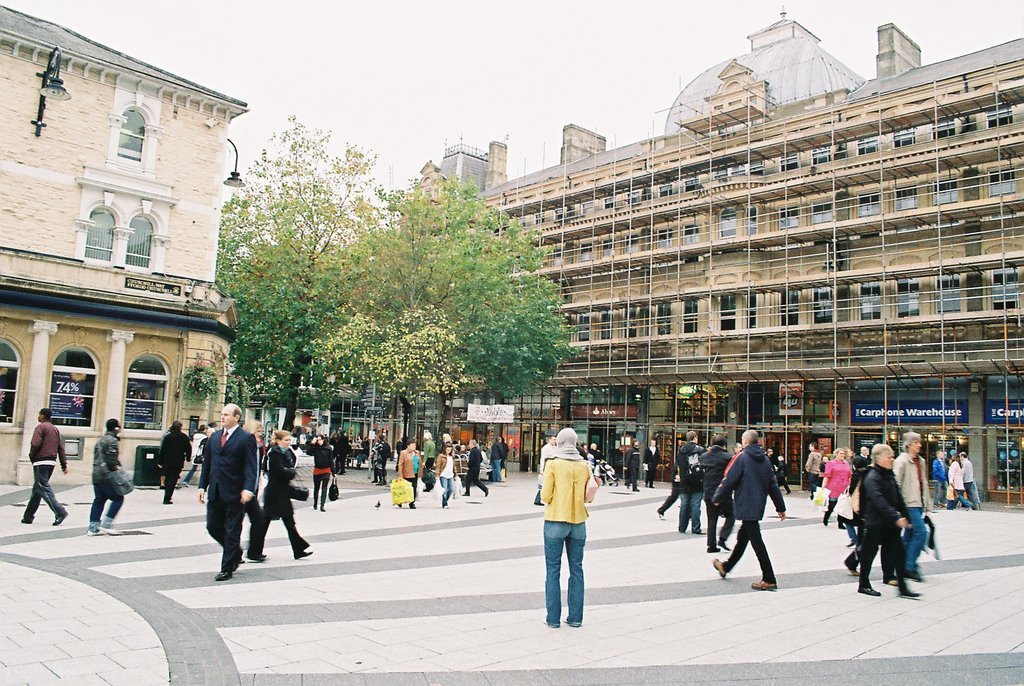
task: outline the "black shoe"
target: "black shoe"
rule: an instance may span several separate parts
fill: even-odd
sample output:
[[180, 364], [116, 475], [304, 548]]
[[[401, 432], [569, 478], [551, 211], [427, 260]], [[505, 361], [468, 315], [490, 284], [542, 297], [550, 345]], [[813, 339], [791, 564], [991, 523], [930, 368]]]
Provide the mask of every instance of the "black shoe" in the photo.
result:
[[415, 503], [409, 503], [409, 508], [412, 509], [416, 509]]
[[53, 526], [58, 526], [63, 523], [67, 517], [69, 513], [65, 512], [64, 513], [57, 515], [52, 525]]
[[26, 524], [32, 524], [34, 520], [32, 519], [24, 519], [24, 517], [21, 521], [21, 523]]
[[257, 563], [262, 563], [267, 559], [267, 555], [263, 554], [254, 557], [249, 555], [248, 559], [250, 562]]
[[921, 597], [921, 593], [912, 591], [908, 588], [902, 588], [899, 592], [900, 597], [915, 599]]
[[167, 500], [162, 502], [163, 505], [171, 505], [174, 503], [171, 501]]
[[485, 491], [484, 493], [485, 497], [488, 497], [489, 495], [489, 491]]
[[720, 548], [712, 546], [707, 548], [707, 552], [710, 553], [716, 553], [720, 552]]
[[924, 580], [922, 576], [921, 576], [919, 572], [904, 571], [904, 577], [912, 580], [918, 582], [923, 582]]
[[696, 531], [691, 531], [692, 534], [697, 535], [703, 535], [703, 532], [700, 530], [694, 530]]
[[325, 509], [323, 505], [321, 505], [319, 509], [320, 509], [321, 512], [325, 512]]
[[639, 492], [639, 489], [637, 488], [632, 488], [633, 492]]
[[298, 560], [309, 556], [313, 554], [311, 550], [306, 550], [295, 554], [294, 559]]
[[658, 513], [659, 519], [664, 520], [664, 513], [660, 511], [658, 511]]
[[229, 571], [222, 571], [215, 576], [215, 581], [222, 581], [231, 579], [233, 576], [233, 572]]
[[718, 547], [727, 552], [731, 550], [727, 545], [724, 539], [720, 539], [718, 542]]
[[873, 597], [877, 597], [882, 596], [880, 592], [870, 587], [858, 587], [858, 593], [866, 595]]

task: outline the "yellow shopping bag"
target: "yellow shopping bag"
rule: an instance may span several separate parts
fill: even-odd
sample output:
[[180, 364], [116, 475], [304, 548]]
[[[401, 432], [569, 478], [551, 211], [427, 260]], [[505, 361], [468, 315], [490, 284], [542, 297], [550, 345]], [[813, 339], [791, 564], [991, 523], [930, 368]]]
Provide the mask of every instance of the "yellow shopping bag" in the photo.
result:
[[827, 507], [830, 494], [829, 489], [820, 487], [814, 491], [813, 505], [817, 507]]
[[395, 505], [405, 504], [413, 501], [413, 489], [411, 483], [403, 479], [396, 479], [391, 482], [390, 491], [391, 489], [392, 503]]

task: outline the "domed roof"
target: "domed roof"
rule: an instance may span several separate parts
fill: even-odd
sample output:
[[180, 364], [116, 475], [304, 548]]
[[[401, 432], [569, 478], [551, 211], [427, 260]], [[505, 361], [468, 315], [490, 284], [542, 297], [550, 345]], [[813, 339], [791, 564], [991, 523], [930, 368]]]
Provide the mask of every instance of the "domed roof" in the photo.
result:
[[712, 66], [688, 84], [677, 97], [668, 115], [665, 129], [666, 135], [680, 130], [679, 122], [707, 114], [709, 106], [707, 99], [718, 91], [722, 84], [720, 74], [734, 61], [751, 70], [753, 80], [767, 82], [767, 93], [769, 105], [780, 105], [843, 89], [853, 90], [864, 83], [864, 79], [818, 45], [819, 39], [797, 22], [785, 19], [784, 13], [781, 20], [749, 36], [752, 52]]

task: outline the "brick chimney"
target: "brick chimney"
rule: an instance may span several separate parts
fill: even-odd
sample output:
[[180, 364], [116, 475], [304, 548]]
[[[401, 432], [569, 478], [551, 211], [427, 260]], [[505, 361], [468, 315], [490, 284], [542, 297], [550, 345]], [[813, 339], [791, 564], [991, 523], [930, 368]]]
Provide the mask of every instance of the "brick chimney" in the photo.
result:
[[507, 181], [507, 147], [505, 143], [493, 141], [489, 144], [486, 176], [485, 183], [485, 188], [491, 188]]

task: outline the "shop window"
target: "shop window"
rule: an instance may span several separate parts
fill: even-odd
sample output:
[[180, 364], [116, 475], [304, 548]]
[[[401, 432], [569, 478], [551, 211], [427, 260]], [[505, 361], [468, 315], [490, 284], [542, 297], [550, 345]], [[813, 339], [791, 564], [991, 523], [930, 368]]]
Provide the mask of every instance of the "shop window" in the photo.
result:
[[833, 295], [832, 288], [828, 287], [814, 288], [813, 313], [813, 319], [815, 324], [830, 323], [833, 321]]
[[905, 130], [896, 132], [894, 135], [894, 147], [899, 148], [915, 144], [915, 129], [907, 129]]
[[736, 313], [736, 294], [725, 294], [720, 297], [720, 327], [722, 331], [728, 331], [737, 329]]
[[882, 306], [882, 284], [879, 282], [870, 282], [861, 284], [860, 289], [860, 320], [876, 320], [881, 318]]
[[993, 308], [999, 310], [1018, 308], [1018, 299], [1019, 289], [1017, 272], [1015, 268], [996, 270], [992, 273], [992, 296]]
[[937, 279], [938, 300], [937, 305], [938, 312], [942, 313], [951, 312], [959, 312], [961, 309], [961, 282], [959, 274], [940, 274]]
[[858, 217], [868, 217], [880, 214], [880, 194], [876, 193], [871, 193], [858, 196]]
[[86, 241], [85, 258], [110, 262], [112, 257], [115, 221], [114, 216], [110, 211], [104, 208], [98, 208], [90, 214], [91, 225], [88, 230]]
[[1002, 104], [996, 108], [987, 112], [987, 124], [988, 128], [992, 128], [1011, 124], [1013, 120], [1010, 105]]
[[996, 196], [1015, 193], [1015, 174], [1013, 169], [990, 172], [988, 176], [989, 180], [989, 196]]
[[902, 318], [920, 315], [920, 302], [919, 283], [917, 279], [901, 279], [897, 281], [897, 317]]
[[698, 324], [699, 299], [694, 297], [689, 297], [684, 300], [683, 305], [683, 312], [682, 323], [683, 333], [696, 333]]
[[895, 210], [898, 211], [908, 210], [917, 208], [917, 191], [916, 187], [909, 187], [896, 190]]
[[119, 138], [117, 155], [122, 158], [137, 162], [141, 162], [145, 135], [145, 119], [139, 111], [134, 109], [128, 109], [123, 114], [125, 121], [122, 125]]
[[92, 425], [97, 373], [96, 364], [91, 355], [83, 349], [72, 349], [64, 350], [55, 358], [52, 370], [48, 405], [53, 414], [53, 424], [68, 426], [87, 427]]
[[148, 269], [150, 264], [151, 248], [153, 229], [152, 223], [144, 217], [139, 216], [132, 219], [129, 225], [133, 232], [128, 241], [126, 255], [126, 265]]
[[13, 347], [4, 341], [0, 340], [0, 424], [13, 424], [16, 404], [17, 383], [20, 364], [19, 359]]
[[821, 203], [812, 205], [811, 220], [812, 224], [815, 224], [831, 222], [833, 217], [832, 208], [832, 203]]
[[667, 335], [671, 334], [671, 324], [672, 318], [671, 303], [659, 303], [656, 307], [656, 327], [658, 335]]
[[721, 211], [719, 225], [719, 234], [721, 238], [731, 238], [736, 236], [736, 210], [732, 208], [726, 208]]
[[129, 429], [137, 429], [160, 430], [164, 424], [164, 419], [168, 380], [167, 370], [162, 361], [154, 355], [146, 355], [136, 359], [130, 366], [128, 372], [124, 411], [124, 428]]

